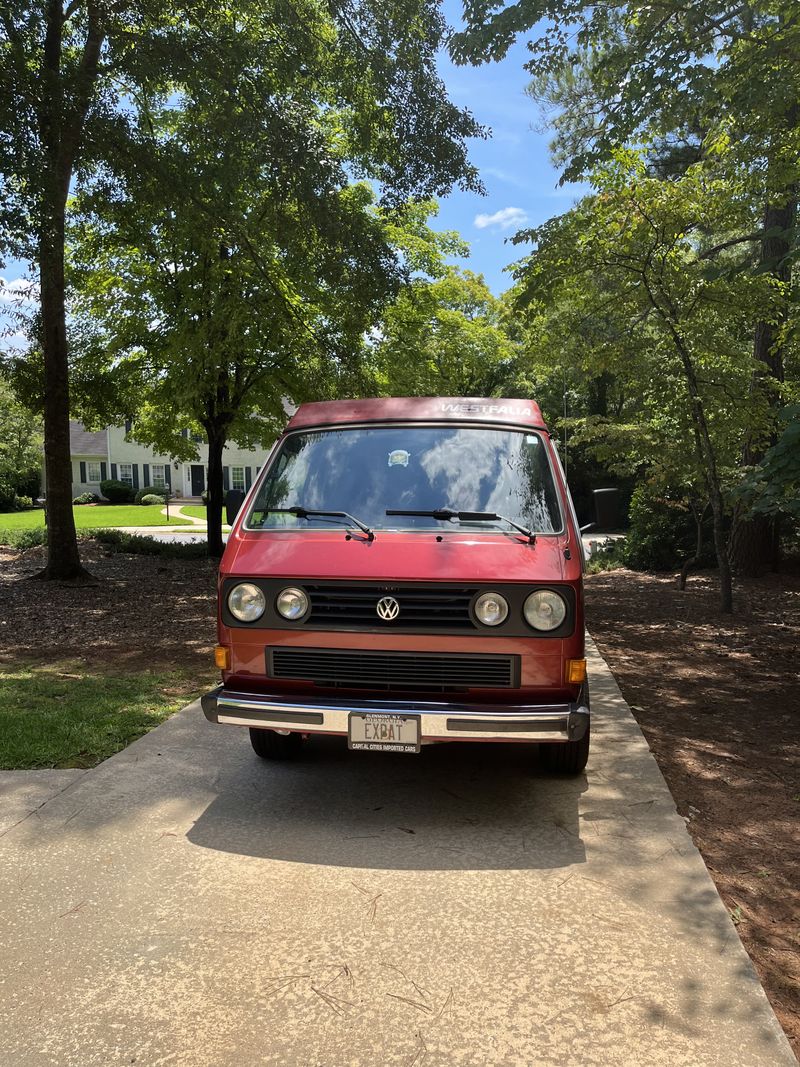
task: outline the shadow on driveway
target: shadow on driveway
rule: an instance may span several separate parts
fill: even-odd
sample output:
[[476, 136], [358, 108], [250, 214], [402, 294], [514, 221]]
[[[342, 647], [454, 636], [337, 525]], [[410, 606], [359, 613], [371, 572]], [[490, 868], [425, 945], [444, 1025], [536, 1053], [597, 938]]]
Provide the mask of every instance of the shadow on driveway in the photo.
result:
[[193, 844], [218, 851], [291, 862], [375, 869], [441, 870], [548, 869], [586, 862], [579, 828], [579, 797], [587, 789], [586, 778], [552, 778], [539, 771], [530, 747], [503, 744], [426, 746], [418, 756], [350, 752], [342, 740], [317, 736], [306, 743], [302, 761], [270, 764], [248, 757], [218, 784], [219, 795], [201, 814], [187, 836]]

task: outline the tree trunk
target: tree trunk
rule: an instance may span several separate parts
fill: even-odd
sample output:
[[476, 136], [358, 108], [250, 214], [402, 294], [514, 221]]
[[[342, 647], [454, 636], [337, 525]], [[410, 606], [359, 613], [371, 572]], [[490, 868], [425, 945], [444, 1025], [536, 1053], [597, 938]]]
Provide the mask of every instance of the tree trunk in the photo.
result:
[[206, 428], [208, 443], [208, 474], [207, 529], [208, 551], [211, 557], [220, 558], [225, 550], [222, 535], [222, 517], [224, 497], [222, 458], [227, 436], [227, 428], [213, 423], [207, 423]]
[[37, 577], [62, 580], [78, 580], [90, 577], [80, 564], [72, 504], [72, 470], [69, 433], [69, 373], [65, 305], [64, 257], [66, 204], [76, 156], [98, 71], [98, 61], [103, 38], [98, 5], [89, 3], [87, 33], [72, 94], [65, 94], [62, 66], [64, 14], [60, 0], [47, 0], [43, 47], [40, 96], [37, 102], [42, 159], [38, 225], [38, 240], [44, 368], [44, 438], [48, 535], [48, 565]]
[[733, 613], [732, 577], [724, 526], [725, 513], [722, 489], [713, 445], [691, 353], [675, 323], [663, 310], [651, 294], [651, 301], [662, 317], [670, 332], [683, 365], [690, 405], [696, 453], [700, 469], [703, 471], [713, 518], [713, 539], [720, 578], [720, 608], [725, 613]]
[[[780, 556], [775, 520], [765, 516], [748, 515], [741, 507], [735, 513], [729, 548], [731, 563], [735, 572], [755, 577], [767, 566], [778, 569]], [[784, 380], [784, 331], [789, 309], [789, 298], [787, 294], [779, 314], [774, 321], [760, 321], [755, 328], [753, 351], [755, 366], [753, 374], [752, 392], [763, 391], [771, 407], [776, 407], [780, 401], [780, 385]], [[797, 211], [797, 198], [793, 195], [783, 204], [768, 203], [764, 214], [763, 227], [765, 232], [777, 231], [761, 239], [760, 264], [772, 264], [770, 272], [786, 293], [791, 280], [791, 265], [789, 258]], [[774, 433], [769, 440], [749, 435], [743, 449], [742, 466], [751, 466], [760, 462], [768, 446], [775, 441]]]
[[48, 564], [37, 577], [49, 579], [68, 580], [83, 579], [89, 576], [80, 563], [72, 505], [72, 468], [70, 448], [68, 360], [64, 295], [64, 211], [52, 211], [49, 228], [41, 235], [39, 254], [42, 316], [42, 341], [44, 356], [44, 439], [48, 541]]
[[694, 555], [685, 561], [681, 570], [679, 580], [679, 588], [681, 592], [685, 590], [688, 574], [691, 568], [699, 565], [701, 561], [703, 546], [703, 528], [702, 524], [708, 507], [707, 503], [701, 512], [696, 503], [690, 499], [690, 506], [696, 526], [696, 543]]

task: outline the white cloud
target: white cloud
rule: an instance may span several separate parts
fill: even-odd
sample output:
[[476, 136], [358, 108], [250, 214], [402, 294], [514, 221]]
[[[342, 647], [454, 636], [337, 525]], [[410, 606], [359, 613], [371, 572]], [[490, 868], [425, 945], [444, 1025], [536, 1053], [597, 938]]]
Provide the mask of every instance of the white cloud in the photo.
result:
[[491, 214], [477, 214], [474, 220], [474, 224], [478, 229], [495, 228], [503, 230], [522, 225], [529, 220], [525, 211], [516, 207], [508, 207]]
[[39, 287], [37, 283], [23, 278], [19, 278], [9, 281], [0, 276], [0, 301], [19, 304], [28, 304], [39, 301]]
[[11, 332], [5, 333], [0, 328], [0, 354], [8, 356], [20, 355], [26, 352], [29, 346], [29, 341], [26, 336], [18, 332]]

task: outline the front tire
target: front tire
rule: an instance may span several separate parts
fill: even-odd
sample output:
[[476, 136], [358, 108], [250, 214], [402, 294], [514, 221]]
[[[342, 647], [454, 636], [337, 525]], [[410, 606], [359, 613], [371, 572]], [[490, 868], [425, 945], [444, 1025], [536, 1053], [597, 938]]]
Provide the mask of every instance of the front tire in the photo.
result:
[[293, 760], [300, 757], [302, 745], [302, 734], [293, 731], [287, 735], [279, 734], [272, 730], [259, 728], [249, 728], [251, 744], [254, 751], [260, 758], [270, 760]]
[[587, 764], [590, 746], [590, 727], [587, 723], [586, 732], [580, 740], [561, 743], [546, 743], [540, 745], [540, 758], [542, 765], [552, 772], [565, 775], [577, 775], [583, 772]]

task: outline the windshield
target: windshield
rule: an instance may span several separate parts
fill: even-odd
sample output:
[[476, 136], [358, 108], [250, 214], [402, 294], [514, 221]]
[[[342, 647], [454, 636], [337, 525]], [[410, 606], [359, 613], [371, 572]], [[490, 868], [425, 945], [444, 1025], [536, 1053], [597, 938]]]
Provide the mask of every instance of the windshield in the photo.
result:
[[[347, 521], [321, 517], [303, 518], [294, 515], [270, 513], [270, 509], [299, 507], [310, 510], [348, 512], [374, 529], [422, 529], [442, 531], [449, 524], [431, 517], [392, 517], [385, 514], [387, 509], [433, 510], [447, 507], [455, 511], [490, 512], [507, 517], [537, 533], [556, 533], [562, 529], [561, 513], [543, 438], [538, 433], [479, 427], [406, 426], [356, 427], [289, 434], [283, 443], [258, 492], [245, 522], [248, 529], [331, 528]], [[484, 529], [503, 528], [502, 522], [461, 522], [458, 528]]]

